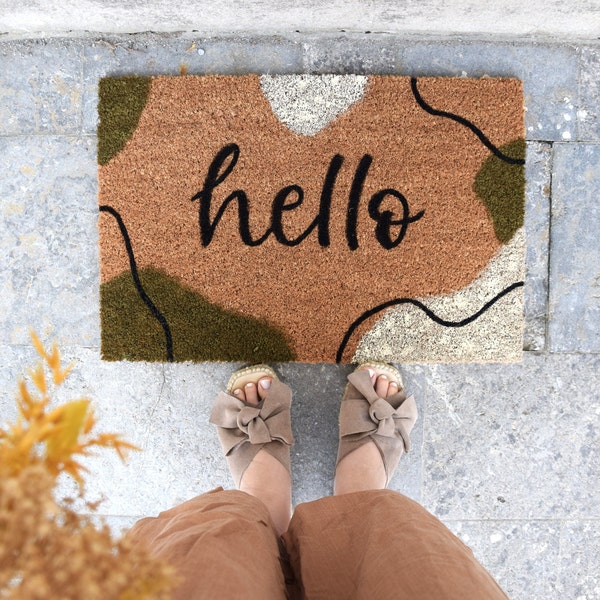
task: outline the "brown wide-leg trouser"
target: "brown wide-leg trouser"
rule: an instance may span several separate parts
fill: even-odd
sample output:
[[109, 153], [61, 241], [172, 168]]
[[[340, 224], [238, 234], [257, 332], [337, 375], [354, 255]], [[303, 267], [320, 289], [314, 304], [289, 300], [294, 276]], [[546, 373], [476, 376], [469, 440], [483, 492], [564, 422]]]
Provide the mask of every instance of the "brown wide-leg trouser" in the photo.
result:
[[400, 494], [389, 490], [362, 492], [327, 498], [299, 505], [296, 509], [288, 531], [278, 539], [266, 507], [257, 499], [242, 492], [219, 489], [193, 499], [154, 518], [147, 518], [136, 523], [128, 535], [136, 541], [150, 545], [154, 553], [164, 557], [177, 567], [182, 577], [182, 583], [173, 597], [177, 600], [214, 599], [269, 600], [290, 597], [330, 600], [343, 599], [385, 600], [506, 599], [506, 595], [490, 575], [475, 559], [471, 550], [447, 529], [441, 522], [415, 502]]

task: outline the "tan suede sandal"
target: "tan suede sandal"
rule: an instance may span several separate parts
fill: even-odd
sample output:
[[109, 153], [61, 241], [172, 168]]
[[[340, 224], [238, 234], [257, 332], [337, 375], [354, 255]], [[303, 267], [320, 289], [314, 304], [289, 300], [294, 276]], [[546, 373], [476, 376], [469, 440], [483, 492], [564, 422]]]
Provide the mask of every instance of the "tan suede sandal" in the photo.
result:
[[[239, 489], [242, 476], [258, 452], [263, 449], [273, 456], [290, 472], [290, 448], [294, 441], [291, 430], [291, 389], [281, 382], [274, 371], [266, 365], [256, 365], [239, 370], [233, 374], [228, 383], [227, 392], [220, 392], [213, 407], [209, 421], [217, 427], [217, 432], [236, 486]], [[234, 390], [243, 388], [249, 382], [257, 384], [263, 377], [269, 377], [273, 380], [265, 398], [255, 405], [243, 401], [232, 395]]]
[[[400, 373], [393, 367], [385, 363], [372, 362], [363, 364], [347, 377], [349, 381], [343, 396], [340, 411], [340, 440], [336, 465], [347, 455], [372, 440], [380, 452], [386, 472], [386, 488], [396, 468], [403, 453], [410, 451], [410, 442], [409, 435], [418, 417], [416, 404], [412, 395], [407, 397], [404, 391]], [[367, 368], [372, 369], [378, 375], [385, 375], [398, 384], [399, 392], [384, 399], [378, 396], [371, 381]]]

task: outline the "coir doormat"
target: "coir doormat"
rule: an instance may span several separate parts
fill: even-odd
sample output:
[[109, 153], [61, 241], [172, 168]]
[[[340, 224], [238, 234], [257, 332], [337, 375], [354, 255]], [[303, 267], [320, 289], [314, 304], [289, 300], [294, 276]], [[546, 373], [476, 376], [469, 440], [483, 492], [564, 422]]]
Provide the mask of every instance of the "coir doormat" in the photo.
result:
[[99, 145], [102, 355], [110, 360], [354, 362], [358, 361], [518, 361], [522, 350], [524, 234], [524, 138], [522, 85], [517, 79], [418, 78], [387, 76], [326, 75], [260, 76], [109, 77], [99, 82]]

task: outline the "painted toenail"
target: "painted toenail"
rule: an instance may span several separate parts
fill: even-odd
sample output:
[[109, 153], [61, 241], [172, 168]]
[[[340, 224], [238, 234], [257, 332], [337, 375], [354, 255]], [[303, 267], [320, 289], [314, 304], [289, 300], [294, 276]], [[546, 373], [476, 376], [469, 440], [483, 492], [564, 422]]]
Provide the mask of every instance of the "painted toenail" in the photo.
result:
[[370, 369], [368, 369], [369, 376], [371, 377], [375, 374], [374, 370]]
[[233, 393], [234, 395], [239, 396], [241, 394], [241, 390], [239, 389], [237, 389], [233, 391]]
[[271, 381], [267, 379], [263, 379], [265, 380], [261, 380], [260, 383], [261, 387], [266, 390], [270, 389], [271, 385]]
[[387, 376], [383, 375], [381, 375], [378, 377], [382, 380], [386, 380], [388, 379]]

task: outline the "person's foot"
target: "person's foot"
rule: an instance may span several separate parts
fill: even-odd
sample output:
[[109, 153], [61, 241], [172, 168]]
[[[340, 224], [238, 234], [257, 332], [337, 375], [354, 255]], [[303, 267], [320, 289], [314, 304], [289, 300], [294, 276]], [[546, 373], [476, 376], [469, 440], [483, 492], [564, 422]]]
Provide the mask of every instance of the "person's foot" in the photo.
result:
[[[369, 441], [343, 458], [337, 465], [334, 482], [334, 496], [352, 492], [381, 489], [386, 488], [386, 473], [381, 454], [373, 441]], [[371, 377], [371, 381], [378, 396], [384, 399], [397, 393], [399, 388], [397, 383], [393, 381], [385, 374], [379, 374], [371, 368], [368, 368]]]
[[[274, 457], [262, 449], [254, 458], [244, 473], [240, 482], [239, 489], [261, 500], [268, 508], [276, 528], [280, 535], [287, 530], [291, 517], [291, 480], [290, 475], [283, 465]], [[258, 405], [266, 396], [271, 386], [272, 378], [268, 377], [263, 377], [255, 382], [247, 383], [241, 388], [234, 389], [232, 392], [235, 397], [251, 405]]]

